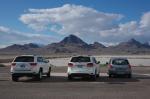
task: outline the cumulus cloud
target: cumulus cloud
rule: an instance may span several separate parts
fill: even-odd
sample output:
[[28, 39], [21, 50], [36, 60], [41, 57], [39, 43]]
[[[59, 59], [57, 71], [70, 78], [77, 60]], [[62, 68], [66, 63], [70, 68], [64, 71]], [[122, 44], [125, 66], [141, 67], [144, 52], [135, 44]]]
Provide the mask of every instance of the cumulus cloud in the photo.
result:
[[47, 44], [52, 42], [53, 41], [57, 41], [57, 39], [55, 37], [47, 35], [41, 34], [30, 33], [26, 33], [11, 29], [7, 27], [1, 26], [0, 27], [0, 48], [5, 47], [12, 44], [21, 44], [30, 43], [34, 43]]
[[148, 12], [144, 14], [141, 19], [140, 23], [141, 27], [146, 27], [150, 28], [150, 12]]
[[[28, 25], [30, 27], [38, 31], [49, 29], [52, 31], [62, 34], [74, 34], [83, 33], [87, 33], [91, 32], [93, 33], [102, 30], [110, 29], [114, 27], [114, 22], [120, 20], [123, 16], [120, 14], [105, 13], [97, 11], [97, 10], [90, 8], [87, 7], [74, 5], [67, 4], [61, 7], [48, 9], [29, 9], [28, 13], [21, 15], [20, 20], [24, 23]], [[57, 27], [60, 26], [60, 28]]]
[[45, 9], [30, 9], [24, 14], [20, 15], [20, 20], [31, 28], [37, 31], [42, 31], [47, 30], [63, 35], [74, 34], [79, 36], [85, 40], [91, 42], [95, 41], [104, 42], [107, 44], [109, 43], [110, 44], [114, 43], [115, 44], [121, 41], [127, 40], [131, 38], [136, 38], [143, 41], [149, 41], [150, 34], [150, 12], [144, 13], [139, 22], [135, 21], [132, 21], [124, 23], [119, 23], [121, 22], [120, 20], [124, 17], [122, 14], [108, 13], [98, 11], [92, 8], [87, 7], [79, 5], [74, 5], [66, 4], [61, 7]]

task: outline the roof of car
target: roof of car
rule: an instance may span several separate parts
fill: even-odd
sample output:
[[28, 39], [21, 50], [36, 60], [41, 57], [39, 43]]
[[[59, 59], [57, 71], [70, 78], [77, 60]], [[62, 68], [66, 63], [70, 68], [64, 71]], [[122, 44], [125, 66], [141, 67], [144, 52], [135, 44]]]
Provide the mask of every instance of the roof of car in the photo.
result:
[[23, 56], [39, 56], [37, 55], [20, 55], [16, 57]]
[[125, 57], [112, 57], [109, 59], [113, 60], [118, 59], [122, 59], [127, 60], [127, 58]]
[[74, 57], [94, 57], [90, 55], [78, 55], [76, 56], [71, 56]]

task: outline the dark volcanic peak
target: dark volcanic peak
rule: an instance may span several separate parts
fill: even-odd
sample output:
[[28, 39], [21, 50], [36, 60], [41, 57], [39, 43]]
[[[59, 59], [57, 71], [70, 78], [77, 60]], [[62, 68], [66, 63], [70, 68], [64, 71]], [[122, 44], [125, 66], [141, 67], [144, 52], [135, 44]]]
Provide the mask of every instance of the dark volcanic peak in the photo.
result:
[[116, 46], [117, 47], [118, 47], [121, 48], [119, 47], [123, 48], [127, 48], [131, 47], [132, 48], [149, 48], [150, 46], [146, 44], [143, 44], [136, 40], [132, 38], [133, 39], [128, 40], [127, 42], [123, 42]]
[[133, 44], [140, 45], [141, 43], [133, 38], [131, 39], [126, 43]]
[[23, 46], [30, 48], [39, 48], [39, 45], [32, 43], [28, 43], [30, 44], [24, 44]]
[[98, 42], [94, 42], [93, 44], [90, 44], [91, 47], [96, 48], [106, 48], [104, 45]]
[[7, 48], [19, 48], [23, 46], [18, 44], [14, 44], [6, 47]]
[[63, 44], [76, 44], [87, 45], [87, 43], [86, 43], [78, 37], [74, 35], [69, 35], [69, 36], [64, 38], [60, 43]]
[[6, 49], [13, 49], [15, 50], [24, 49], [22, 50], [27, 49], [34, 48], [38, 48], [40, 47], [36, 44], [30, 43], [28, 44], [21, 45], [19, 44], [14, 44], [5, 48]]

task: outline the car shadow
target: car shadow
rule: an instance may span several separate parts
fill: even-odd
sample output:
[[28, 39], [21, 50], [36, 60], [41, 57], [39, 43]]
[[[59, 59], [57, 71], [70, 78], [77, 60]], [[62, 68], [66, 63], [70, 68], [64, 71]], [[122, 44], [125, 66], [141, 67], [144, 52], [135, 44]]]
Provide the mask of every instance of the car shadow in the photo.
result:
[[139, 82], [140, 80], [141, 79], [150, 79], [150, 78], [142, 77], [144, 78], [140, 77], [141, 78], [136, 77], [129, 78], [123, 77], [118, 77], [110, 78], [107, 76], [100, 76], [100, 77], [95, 80], [97, 81], [92, 81], [86, 78], [82, 79], [83, 78], [79, 79], [68, 80], [66, 76], [51, 76], [50, 78], [44, 77], [43, 78], [41, 81], [35, 81], [34, 79], [30, 79], [24, 80], [21, 82], [30, 83], [62, 83], [63, 81], [63, 83], [78, 82], [103, 82], [109, 84], [125, 84], [129, 82]]

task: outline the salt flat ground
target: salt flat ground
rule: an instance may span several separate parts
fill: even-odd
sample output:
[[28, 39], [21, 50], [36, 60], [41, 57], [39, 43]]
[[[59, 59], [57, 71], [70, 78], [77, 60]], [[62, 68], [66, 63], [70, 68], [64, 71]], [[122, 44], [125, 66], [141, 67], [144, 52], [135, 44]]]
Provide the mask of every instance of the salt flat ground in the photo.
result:
[[52, 70], [52, 74], [51, 78], [44, 77], [41, 81], [34, 81], [33, 79], [27, 78], [22, 79], [18, 82], [13, 82], [11, 81], [11, 77], [9, 71], [10, 67], [0, 67], [0, 99], [149, 99], [150, 95], [149, 93], [150, 91], [150, 67], [132, 67], [133, 71], [133, 78], [129, 79], [130, 78], [124, 78], [120, 77], [114, 78], [108, 78], [107, 73], [106, 75], [107, 69], [106, 67], [102, 67], [101, 70], [101, 76], [96, 81], [92, 81], [81, 79], [70, 81], [67, 80], [66, 72], [67, 68], [68, 67], [64, 67], [60, 66], [62, 67], [53, 67]]
[[[104, 63], [108, 62], [111, 57], [124, 57], [128, 58], [131, 65], [134, 66], [150, 66], [150, 55], [100, 55], [102, 56], [98, 55], [100, 56], [95, 56], [98, 62], [99, 60], [101, 63], [102, 64], [106, 64]], [[70, 57], [68, 58], [53, 58], [49, 59], [51, 64], [55, 66], [67, 66], [68, 63], [70, 59]], [[5, 56], [0, 56], [0, 60], [3, 59], [7, 59], [5, 60], [9, 59], [12, 59], [16, 56], [9, 56], [5, 55], [7, 56], [3, 55]], [[1, 62], [1, 63], [6, 65], [10, 65], [11, 61], [7, 62], [8, 63], [4, 62], [6, 63]], [[47, 57], [51, 57], [49, 56], [44, 56]]]
[[[139, 55], [141, 56], [137, 55], [138, 56], [134, 55], [123, 55], [125, 56], [120, 55], [114, 56], [116, 55], [104, 55], [100, 56], [95, 56], [98, 62], [99, 60], [101, 63], [102, 64], [106, 64], [104, 63], [108, 62], [111, 57], [124, 57], [128, 58], [129, 61], [132, 66], [150, 66], [150, 56], [148, 55]], [[50, 59], [51, 64], [53, 64], [55, 66], [67, 66], [68, 62], [69, 62], [70, 58], [56, 58], [54, 59]]]

